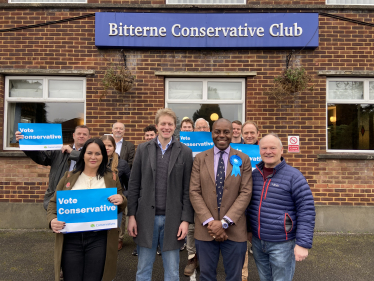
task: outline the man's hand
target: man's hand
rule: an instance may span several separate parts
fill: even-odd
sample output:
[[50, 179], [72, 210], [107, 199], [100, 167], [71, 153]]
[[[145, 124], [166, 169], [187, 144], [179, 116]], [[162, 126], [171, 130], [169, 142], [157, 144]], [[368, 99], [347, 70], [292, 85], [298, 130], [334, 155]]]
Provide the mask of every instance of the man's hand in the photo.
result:
[[247, 235], [247, 239], [252, 245], [252, 232], [248, 232]]
[[15, 134], [17, 143], [20, 139], [23, 139], [24, 138], [24, 134], [23, 136], [22, 133], [20, 131], [16, 131]]
[[137, 235], [137, 225], [136, 221], [135, 216], [129, 216], [128, 227], [128, 232], [129, 236], [136, 237]]
[[217, 235], [219, 236], [215, 236], [212, 231], [208, 230], [208, 233], [216, 240], [214, 241], [221, 242], [222, 242], [228, 239], [228, 237], [224, 229], [222, 233], [223, 234]]
[[66, 152], [70, 154], [73, 149], [72, 148], [70, 145], [63, 145], [61, 149], [61, 152], [64, 153]]
[[185, 221], [184, 221], [180, 224], [177, 235], [179, 241], [180, 240], [186, 239], [185, 238], [188, 232], [189, 223]]
[[207, 227], [208, 231], [211, 231], [211, 236], [214, 238], [213, 236], [219, 237], [224, 231], [222, 224], [220, 220], [214, 220], [209, 222]]
[[296, 262], [297, 261], [303, 261], [308, 255], [308, 249], [306, 248], [304, 248], [298, 245], [295, 245], [294, 252]]
[[54, 218], [51, 222], [51, 229], [56, 233], [60, 233], [60, 229], [61, 231], [65, 226], [65, 222], [58, 221], [57, 218]]

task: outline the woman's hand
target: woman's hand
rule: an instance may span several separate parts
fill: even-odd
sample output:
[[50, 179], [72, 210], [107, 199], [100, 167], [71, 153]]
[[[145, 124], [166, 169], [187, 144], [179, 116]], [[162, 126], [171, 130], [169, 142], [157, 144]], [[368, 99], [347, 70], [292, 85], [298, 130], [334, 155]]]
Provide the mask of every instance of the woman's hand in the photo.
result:
[[116, 195], [113, 195], [109, 197], [108, 196], [108, 201], [114, 204], [115, 205], [119, 205], [123, 203], [123, 197], [120, 195], [118, 194], [114, 194]]
[[60, 230], [62, 230], [65, 226], [65, 222], [58, 221], [57, 218], [54, 218], [51, 222], [51, 228], [53, 231], [53, 232], [57, 233], [61, 233]]

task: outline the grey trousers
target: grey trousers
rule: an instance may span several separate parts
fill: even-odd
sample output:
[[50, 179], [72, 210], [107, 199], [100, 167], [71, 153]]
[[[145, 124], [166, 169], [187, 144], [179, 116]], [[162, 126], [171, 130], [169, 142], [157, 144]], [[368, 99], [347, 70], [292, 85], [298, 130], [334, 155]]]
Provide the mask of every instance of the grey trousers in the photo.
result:
[[188, 258], [189, 260], [193, 258], [196, 254], [195, 240], [194, 235], [195, 224], [189, 224], [189, 226], [187, 236], [187, 246]]

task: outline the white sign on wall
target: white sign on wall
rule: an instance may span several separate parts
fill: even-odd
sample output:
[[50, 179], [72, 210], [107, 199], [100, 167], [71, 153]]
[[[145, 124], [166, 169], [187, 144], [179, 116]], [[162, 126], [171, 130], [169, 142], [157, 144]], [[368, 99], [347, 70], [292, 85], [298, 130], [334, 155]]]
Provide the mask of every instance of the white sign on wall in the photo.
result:
[[288, 152], [295, 153], [299, 153], [300, 151], [299, 146], [300, 148], [299, 141], [299, 136], [288, 136]]

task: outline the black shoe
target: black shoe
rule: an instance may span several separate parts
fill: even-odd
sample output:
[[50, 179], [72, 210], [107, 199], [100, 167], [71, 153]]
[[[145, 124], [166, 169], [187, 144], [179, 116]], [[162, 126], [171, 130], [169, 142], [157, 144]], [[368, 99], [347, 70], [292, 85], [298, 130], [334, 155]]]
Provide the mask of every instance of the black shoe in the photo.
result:
[[137, 248], [136, 247], [132, 253], [133, 256], [138, 256]]
[[162, 255], [161, 252], [160, 246], [158, 246], [157, 249], [157, 255], [161, 255], [160, 256]]

